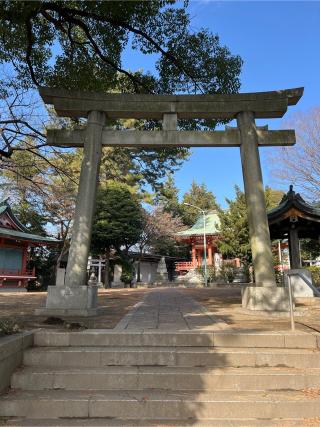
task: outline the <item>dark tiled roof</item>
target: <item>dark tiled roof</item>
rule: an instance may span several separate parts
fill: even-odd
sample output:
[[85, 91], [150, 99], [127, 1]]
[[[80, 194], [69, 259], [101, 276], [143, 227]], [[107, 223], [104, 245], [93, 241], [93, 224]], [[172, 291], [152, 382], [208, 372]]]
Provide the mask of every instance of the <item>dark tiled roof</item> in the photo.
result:
[[286, 212], [293, 208], [307, 215], [315, 221], [320, 222], [320, 209], [308, 203], [302, 198], [300, 194], [295, 192], [291, 184], [289, 191], [286, 195], [284, 195], [280, 203], [277, 207], [273, 209], [268, 212], [268, 219], [269, 223], [274, 221], [281, 216]]

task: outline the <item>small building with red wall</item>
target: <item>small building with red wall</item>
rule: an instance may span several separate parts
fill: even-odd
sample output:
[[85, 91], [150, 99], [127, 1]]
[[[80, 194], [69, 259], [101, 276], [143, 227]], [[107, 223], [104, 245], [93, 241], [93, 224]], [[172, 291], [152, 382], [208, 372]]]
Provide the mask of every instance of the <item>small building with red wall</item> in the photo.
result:
[[26, 227], [22, 224], [14, 214], [7, 200], [0, 202], [0, 288], [23, 288], [27, 286], [28, 281], [36, 279], [35, 271], [28, 268], [29, 255], [29, 251], [31, 247], [58, 245], [60, 241], [54, 238], [40, 236], [30, 233]]
[[[191, 261], [185, 262], [176, 262], [176, 270], [180, 275], [198, 267], [203, 266], [204, 256], [204, 219], [202, 214], [192, 227], [176, 234], [176, 240], [183, 242], [191, 246]], [[222, 263], [222, 255], [218, 253], [217, 242], [220, 238], [218, 228], [220, 222], [219, 217], [216, 211], [206, 213], [206, 222], [205, 226], [206, 236], [206, 253], [207, 265], [210, 266], [214, 265], [218, 268]], [[240, 267], [240, 259], [228, 260], [228, 261], [238, 267]]]

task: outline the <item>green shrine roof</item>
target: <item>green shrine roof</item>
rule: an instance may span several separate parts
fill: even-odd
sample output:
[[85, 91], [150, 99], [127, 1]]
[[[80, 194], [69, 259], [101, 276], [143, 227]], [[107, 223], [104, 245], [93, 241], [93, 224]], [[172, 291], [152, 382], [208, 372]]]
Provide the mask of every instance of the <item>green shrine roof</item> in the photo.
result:
[[[214, 235], [219, 234], [218, 228], [217, 228], [220, 224], [218, 213], [215, 211], [206, 214], [206, 233], [207, 235], [211, 234]], [[186, 230], [179, 232], [176, 234], [177, 236], [186, 237], [190, 236], [203, 235], [204, 224], [203, 215], [201, 214], [194, 225], [190, 228]]]
[[45, 237], [29, 233], [19, 231], [11, 229], [0, 227], [0, 236], [5, 237], [15, 238], [21, 240], [30, 241], [34, 241], [48, 243], [59, 243], [59, 240], [49, 237]]
[[[0, 201], [0, 219], [0, 236], [9, 238], [14, 239], [34, 242], [47, 243], [47, 244], [54, 243], [59, 243], [59, 240], [51, 237], [46, 237], [30, 233], [26, 227], [20, 222], [11, 209], [7, 199]], [[4, 218], [4, 224], [2, 221]]]

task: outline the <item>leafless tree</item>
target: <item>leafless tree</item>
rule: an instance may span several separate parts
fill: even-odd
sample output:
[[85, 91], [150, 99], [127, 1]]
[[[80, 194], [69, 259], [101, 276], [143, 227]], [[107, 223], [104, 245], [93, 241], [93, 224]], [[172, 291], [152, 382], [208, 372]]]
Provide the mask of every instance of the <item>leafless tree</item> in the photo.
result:
[[173, 240], [176, 233], [184, 228], [182, 221], [179, 217], [174, 217], [171, 213], [164, 211], [161, 206], [157, 206], [150, 212], [144, 211], [144, 223], [143, 230], [138, 245], [140, 257], [138, 265], [137, 280], [139, 283], [140, 279], [140, 262], [143, 255], [146, 251], [156, 252], [159, 244], [163, 247], [169, 242]]
[[292, 116], [285, 126], [290, 125], [296, 132], [297, 141], [295, 147], [283, 147], [275, 149], [269, 160], [270, 168], [274, 177], [282, 183], [290, 184], [294, 184], [298, 190], [302, 192], [310, 201], [320, 201], [320, 107], [316, 107], [309, 111], [304, 113], [298, 113]]

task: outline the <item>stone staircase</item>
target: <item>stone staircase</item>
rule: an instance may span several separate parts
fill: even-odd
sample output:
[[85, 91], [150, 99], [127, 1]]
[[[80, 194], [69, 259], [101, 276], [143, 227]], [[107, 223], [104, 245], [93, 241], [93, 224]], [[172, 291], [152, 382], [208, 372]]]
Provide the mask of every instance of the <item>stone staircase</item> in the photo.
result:
[[41, 331], [35, 333], [35, 346], [24, 353], [24, 364], [12, 377], [12, 387], [0, 400], [0, 416], [6, 425], [23, 426], [239, 426], [297, 426], [320, 425], [320, 336], [316, 334], [299, 333], [295, 334], [267, 333], [203, 332], [179, 332], [175, 333], [151, 332], [123, 333], [108, 331], [89, 330], [82, 332], [63, 332]]

